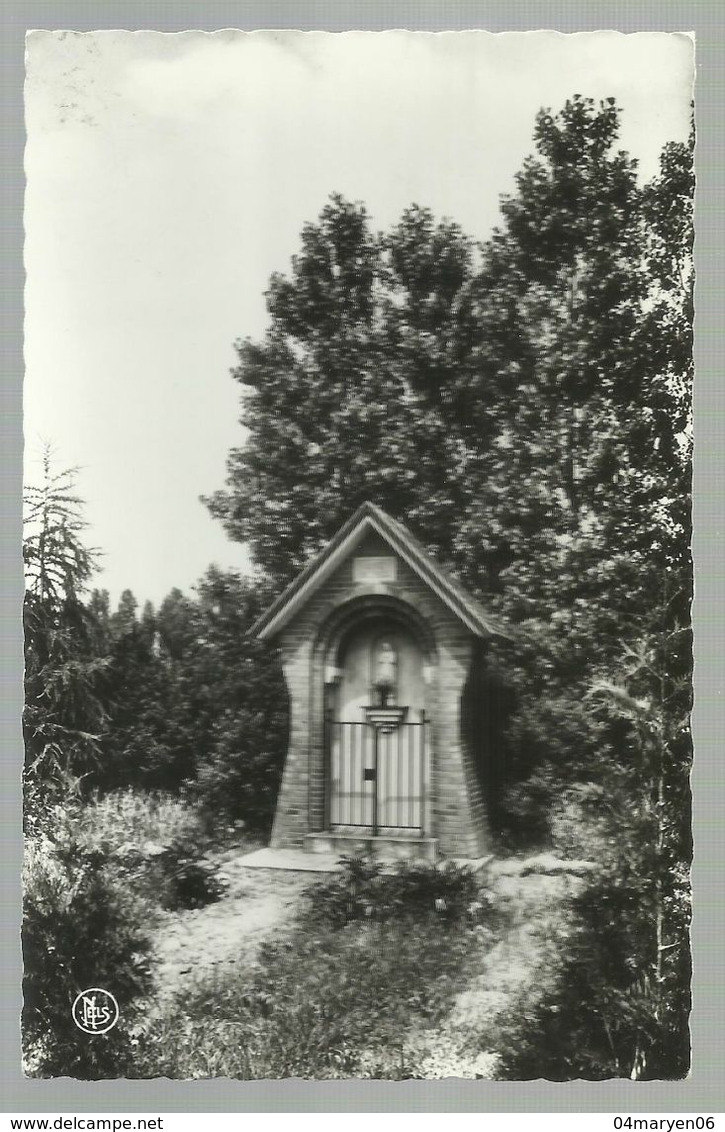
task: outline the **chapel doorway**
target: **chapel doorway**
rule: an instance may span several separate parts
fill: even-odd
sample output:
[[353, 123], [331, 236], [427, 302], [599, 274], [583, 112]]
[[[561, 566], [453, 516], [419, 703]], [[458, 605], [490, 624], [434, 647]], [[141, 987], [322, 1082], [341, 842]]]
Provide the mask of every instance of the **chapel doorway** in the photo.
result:
[[416, 641], [404, 626], [386, 619], [364, 623], [343, 641], [339, 655], [340, 677], [329, 704], [326, 721], [326, 742], [329, 828], [364, 831], [374, 834], [408, 834], [421, 836], [426, 826], [426, 793], [428, 781], [428, 723], [425, 711], [424, 658]]

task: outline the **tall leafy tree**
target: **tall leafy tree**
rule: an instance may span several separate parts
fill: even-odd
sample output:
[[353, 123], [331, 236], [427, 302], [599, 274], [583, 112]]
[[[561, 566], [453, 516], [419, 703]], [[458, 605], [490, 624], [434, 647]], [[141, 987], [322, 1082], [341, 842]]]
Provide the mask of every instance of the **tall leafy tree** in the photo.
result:
[[364, 207], [334, 196], [316, 223], [304, 226], [301, 253], [293, 258], [290, 276], [273, 275], [267, 297], [270, 327], [263, 341], [237, 343], [239, 362], [234, 374], [242, 387], [243, 421], [249, 433], [243, 448], [231, 452], [227, 487], [208, 501], [233, 537], [250, 543], [259, 566], [279, 584], [288, 580], [364, 499], [372, 499], [389, 510], [409, 516], [424, 536], [445, 555], [451, 542], [450, 497], [462, 477], [462, 451], [439, 406], [448, 395], [459, 338], [466, 322], [457, 302], [472, 269], [472, 245], [454, 224], [435, 224], [426, 209], [410, 208], [396, 230], [385, 238], [372, 232]]
[[[622, 638], [633, 644], [644, 632], [671, 630], [688, 619], [689, 452], [686, 431], [690, 402], [689, 263], [691, 235], [691, 153], [686, 146], [668, 147], [663, 156], [663, 175], [644, 189], [638, 184], [636, 162], [616, 149], [618, 114], [615, 103], [574, 98], [557, 117], [542, 111], [535, 129], [536, 155], [525, 162], [514, 194], [502, 202], [503, 223], [483, 248], [483, 265], [473, 287], [474, 309], [482, 333], [464, 377], [471, 403], [457, 423], [466, 439], [471, 496], [456, 535], [454, 556], [462, 574], [522, 630], [515, 650], [509, 650], [508, 676], [522, 691], [510, 734], [511, 774], [515, 779], [547, 763], [575, 775], [606, 769], [616, 755], [618, 737], [590, 713], [582, 696], [594, 672], [616, 665]], [[480, 444], [475, 414], [495, 421], [491, 440]], [[686, 641], [679, 668], [688, 664]], [[652, 347], [660, 332], [664, 344]]]
[[[373, 235], [364, 208], [334, 197], [304, 234], [289, 276], [273, 276], [267, 298], [271, 325], [263, 342], [240, 342], [237, 371], [248, 439], [230, 455], [228, 486], [209, 502], [232, 536], [249, 542], [258, 564], [279, 589], [364, 498], [371, 498], [411, 524], [436, 554], [523, 630], [511, 674], [520, 673], [527, 703], [518, 714], [512, 770], [581, 749], [583, 730], [601, 740], [580, 702], [586, 672], [614, 655], [617, 637], [635, 635], [665, 576], [682, 591], [682, 579], [667, 575], [673, 552], [685, 540], [687, 453], [679, 439], [688, 409], [688, 373], [675, 381], [663, 349], [653, 351], [670, 257], [688, 240], [686, 147], [667, 151], [661, 179], [642, 192], [634, 160], [616, 148], [620, 114], [612, 99], [599, 104], [577, 96], [557, 116], [542, 110], [534, 128], [535, 154], [523, 164], [514, 194], [502, 201], [502, 224], [479, 251], [452, 222], [436, 223], [428, 210], [413, 206], [388, 235]], [[671, 354], [677, 349], [686, 311], [666, 336]], [[568, 690], [560, 712], [551, 685]]]
[[232, 536], [249, 542], [258, 564], [279, 588], [364, 498], [372, 498], [413, 525], [438, 555], [523, 629], [532, 646], [527, 685], [537, 695], [551, 685], [553, 663], [564, 682], [612, 655], [618, 634], [635, 635], [663, 582], [682, 593], [688, 578], [671, 572], [687, 536], [689, 454], [684, 436], [689, 407], [688, 277], [691, 187], [687, 147], [667, 147], [661, 177], [642, 190], [634, 160], [616, 148], [620, 115], [612, 98], [601, 103], [575, 96], [557, 116], [542, 110], [534, 130], [535, 153], [518, 174], [516, 192], [502, 201], [502, 224], [479, 252], [453, 223], [436, 224], [427, 210], [413, 206], [389, 235], [372, 234], [364, 208], [335, 197], [305, 230], [289, 276], [273, 276], [268, 295], [270, 328], [263, 342], [238, 344], [246, 444], [230, 454], [228, 487], [209, 502]]
[[[638, 418], [646, 412], [652, 368], [643, 368], [643, 349], [636, 332], [649, 286], [643, 263], [641, 200], [634, 161], [615, 149], [619, 117], [612, 99], [600, 106], [576, 97], [555, 117], [542, 111], [535, 126], [536, 155], [528, 159], [517, 178], [517, 192], [502, 201], [503, 223], [485, 247], [485, 262], [476, 282], [476, 314], [481, 327], [480, 362], [473, 390], [481, 415], [494, 409], [499, 416], [493, 451], [477, 451], [477, 505], [470, 514], [473, 538], [487, 521], [511, 552], [506, 581], [507, 605], [518, 619], [534, 614], [537, 594], [547, 612], [612, 588], [613, 578], [600, 576], [603, 555], [613, 564], [624, 532], [630, 550], [644, 517], [639, 494], [651, 455]], [[651, 531], [651, 520], [644, 524], [643, 538]], [[461, 530], [462, 550], [468, 532]]]
[[[689, 791], [691, 683], [689, 521], [692, 276], [692, 151], [687, 145], [667, 146], [658, 178], [641, 189], [634, 162], [616, 151], [617, 108], [575, 98], [556, 119], [543, 112], [537, 122], [538, 156], [525, 164], [515, 197], [503, 203], [504, 224], [489, 243], [478, 285], [481, 319], [489, 325], [480, 390], [508, 380], [513, 400], [499, 467], [482, 453], [479, 506], [510, 549], [498, 602], [522, 630], [507, 671], [521, 691], [508, 736], [515, 780], [508, 800], [529, 825], [542, 804], [577, 799], [579, 814], [595, 824], [600, 836], [587, 844], [584, 822], [579, 843], [597, 854], [604, 872], [582, 901], [576, 946], [562, 976], [557, 1002], [544, 1001], [531, 1045], [513, 1059], [514, 1070], [557, 1066], [568, 1076], [681, 1076], [687, 1068]], [[475, 510], [469, 521], [472, 546], [482, 524]]]
[[[500, 226], [479, 248], [453, 225], [415, 206], [388, 235], [373, 234], [363, 207], [335, 197], [305, 230], [289, 276], [274, 276], [267, 296], [271, 328], [262, 342], [237, 345], [247, 442], [230, 455], [228, 487], [209, 502], [232, 536], [248, 542], [262, 572], [277, 591], [365, 497], [373, 499], [415, 528], [433, 551], [519, 630], [513, 644], [498, 646], [491, 659], [516, 700], [496, 752], [508, 815], [530, 829], [545, 802], [552, 811], [582, 804], [600, 837], [587, 848], [624, 845], [623, 826], [633, 830], [628, 858], [609, 852], [600, 894], [603, 907], [622, 899], [610, 923], [582, 912], [582, 954], [594, 955], [597, 930], [614, 949], [620, 984], [606, 1004], [597, 989], [582, 1007], [591, 1035], [598, 1015], [639, 994], [652, 1010], [645, 1026], [636, 1011], [608, 1062], [592, 1052], [589, 1067], [635, 1076], [682, 1064], [682, 998], [674, 1013], [673, 971], [682, 971], [686, 949], [682, 868], [687, 859], [690, 663], [689, 511], [692, 284], [692, 146], [666, 146], [657, 178], [642, 186], [635, 160], [618, 148], [619, 111], [615, 103], [574, 96], [557, 115], [545, 110], [536, 117], [533, 155], [524, 162], [512, 194], [502, 200]], [[631, 699], [649, 704], [649, 731], [624, 708]], [[671, 1058], [673, 1026], [681, 1045]], [[624, 809], [615, 821], [612, 798]]]

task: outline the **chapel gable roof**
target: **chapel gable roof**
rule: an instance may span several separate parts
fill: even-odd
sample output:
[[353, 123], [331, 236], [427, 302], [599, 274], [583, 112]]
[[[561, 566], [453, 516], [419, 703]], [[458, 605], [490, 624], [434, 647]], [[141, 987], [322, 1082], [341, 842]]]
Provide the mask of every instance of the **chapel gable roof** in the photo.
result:
[[330, 575], [343, 564], [371, 531], [377, 533], [466, 627], [477, 637], [501, 636], [510, 637], [510, 633], [499, 620], [491, 615], [446, 571], [440, 567], [405, 526], [371, 502], [365, 502], [358, 509], [253, 625], [249, 632], [260, 639], [272, 639], [289, 623]]

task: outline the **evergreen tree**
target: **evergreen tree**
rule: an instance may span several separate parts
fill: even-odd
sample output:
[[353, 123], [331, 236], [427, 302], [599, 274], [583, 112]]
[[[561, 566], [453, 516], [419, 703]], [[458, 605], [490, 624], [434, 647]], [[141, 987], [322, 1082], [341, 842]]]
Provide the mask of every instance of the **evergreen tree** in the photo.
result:
[[108, 724], [102, 743], [103, 759], [95, 780], [104, 788], [129, 786], [175, 790], [195, 772], [199, 726], [183, 689], [183, 671], [180, 664], [193, 645], [195, 630], [192, 604], [177, 590], [172, 591], [157, 614], [149, 602], [145, 604], [141, 618], [137, 617], [138, 601], [129, 589], [121, 594], [117, 610], [109, 618], [109, 648], [111, 663], [106, 688]]
[[44, 455], [44, 479], [40, 485], [29, 485], [25, 492], [25, 523], [24, 556], [27, 580], [24, 607], [25, 643], [25, 706], [23, 720], [25, 752], [26, 821], [31, 824], [41, 820], [49, 798], [89, 773], [97, 763], [100, 734], [106, 721], [101, 687], [109, 658], [104, 655], [99, 623], [82, 598], [95, 566], [96, 556], [84, 543], [83, 505], [75, 490], [75, 470], [54, 473], [48, 450]]
[[251, 829], [266, 834], [270, 830], [287, 744], [288, 722], [287, 694], [279, 663], [272, 650], [249, 636], [249, 629], [264, 607], [269, 595], [238, 575], [211, 566], [197, 586], [199, 629], [197, 650], [187, 676], [187, 685], [193, 692], [196, 716], [202, 723], [205, 739], [200, 745], [195, 781], [191, 787], [212, 820], [241, 820]]
[[110, 618], [110, 629], [113, 636], [117, 638], [134, 631], [137, 626], [137, 616], [138, 602], [130, 589], [125, 589], [121, 595], [116, 612]]

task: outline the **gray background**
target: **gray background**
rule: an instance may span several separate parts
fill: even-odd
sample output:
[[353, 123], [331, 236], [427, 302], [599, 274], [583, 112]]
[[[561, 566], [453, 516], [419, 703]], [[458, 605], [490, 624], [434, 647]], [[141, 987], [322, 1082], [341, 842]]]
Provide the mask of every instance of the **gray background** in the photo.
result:
[[[599, 1111], [617, 1113], [711, 1113], [723, 1110], [723, 883], [723, 796], [719, 739], [723, 732], [721, 684], [723, 635], [722, 598], [722, 423], [723, 417], [721, 308], [723, 116], [723, 21], [714, 3], [641, 2], [637, 3], [487, 1], [483, 2], [305, 0], [181, 3], [5, 0], [2, 17], [2, 275], [2, 404], [0, 446], [3, 472], [1, 502], [2, 746], [2, 991], [0, 1058], [5, 1112], [304, 1111]], [[24, 131], [22, 106], [24, 35], [29, 28], [85, 30], [141, 27], [169, 31], [226, 28], [328, 30], [406, 28], [432, 31], [477, 28], [497, 31], [551, 28], [566, 32], [612, 28], [623, 31], [695, 31], [697, 35], [697, 261], [695, 523], [696, 602], [694, 612], [696, 638], [695, 773], [694, 957], [693, 1070], [685, 1082], [526, 1083], [461, 1081], [390, 1083], [362, 1082], [120, 1082], [26, 1081], [19, 1070], [20, 953], [19, 948], [20, 796], [22, 677], [21, 601], [22, 322], [23, 318], [22, 216]]]

